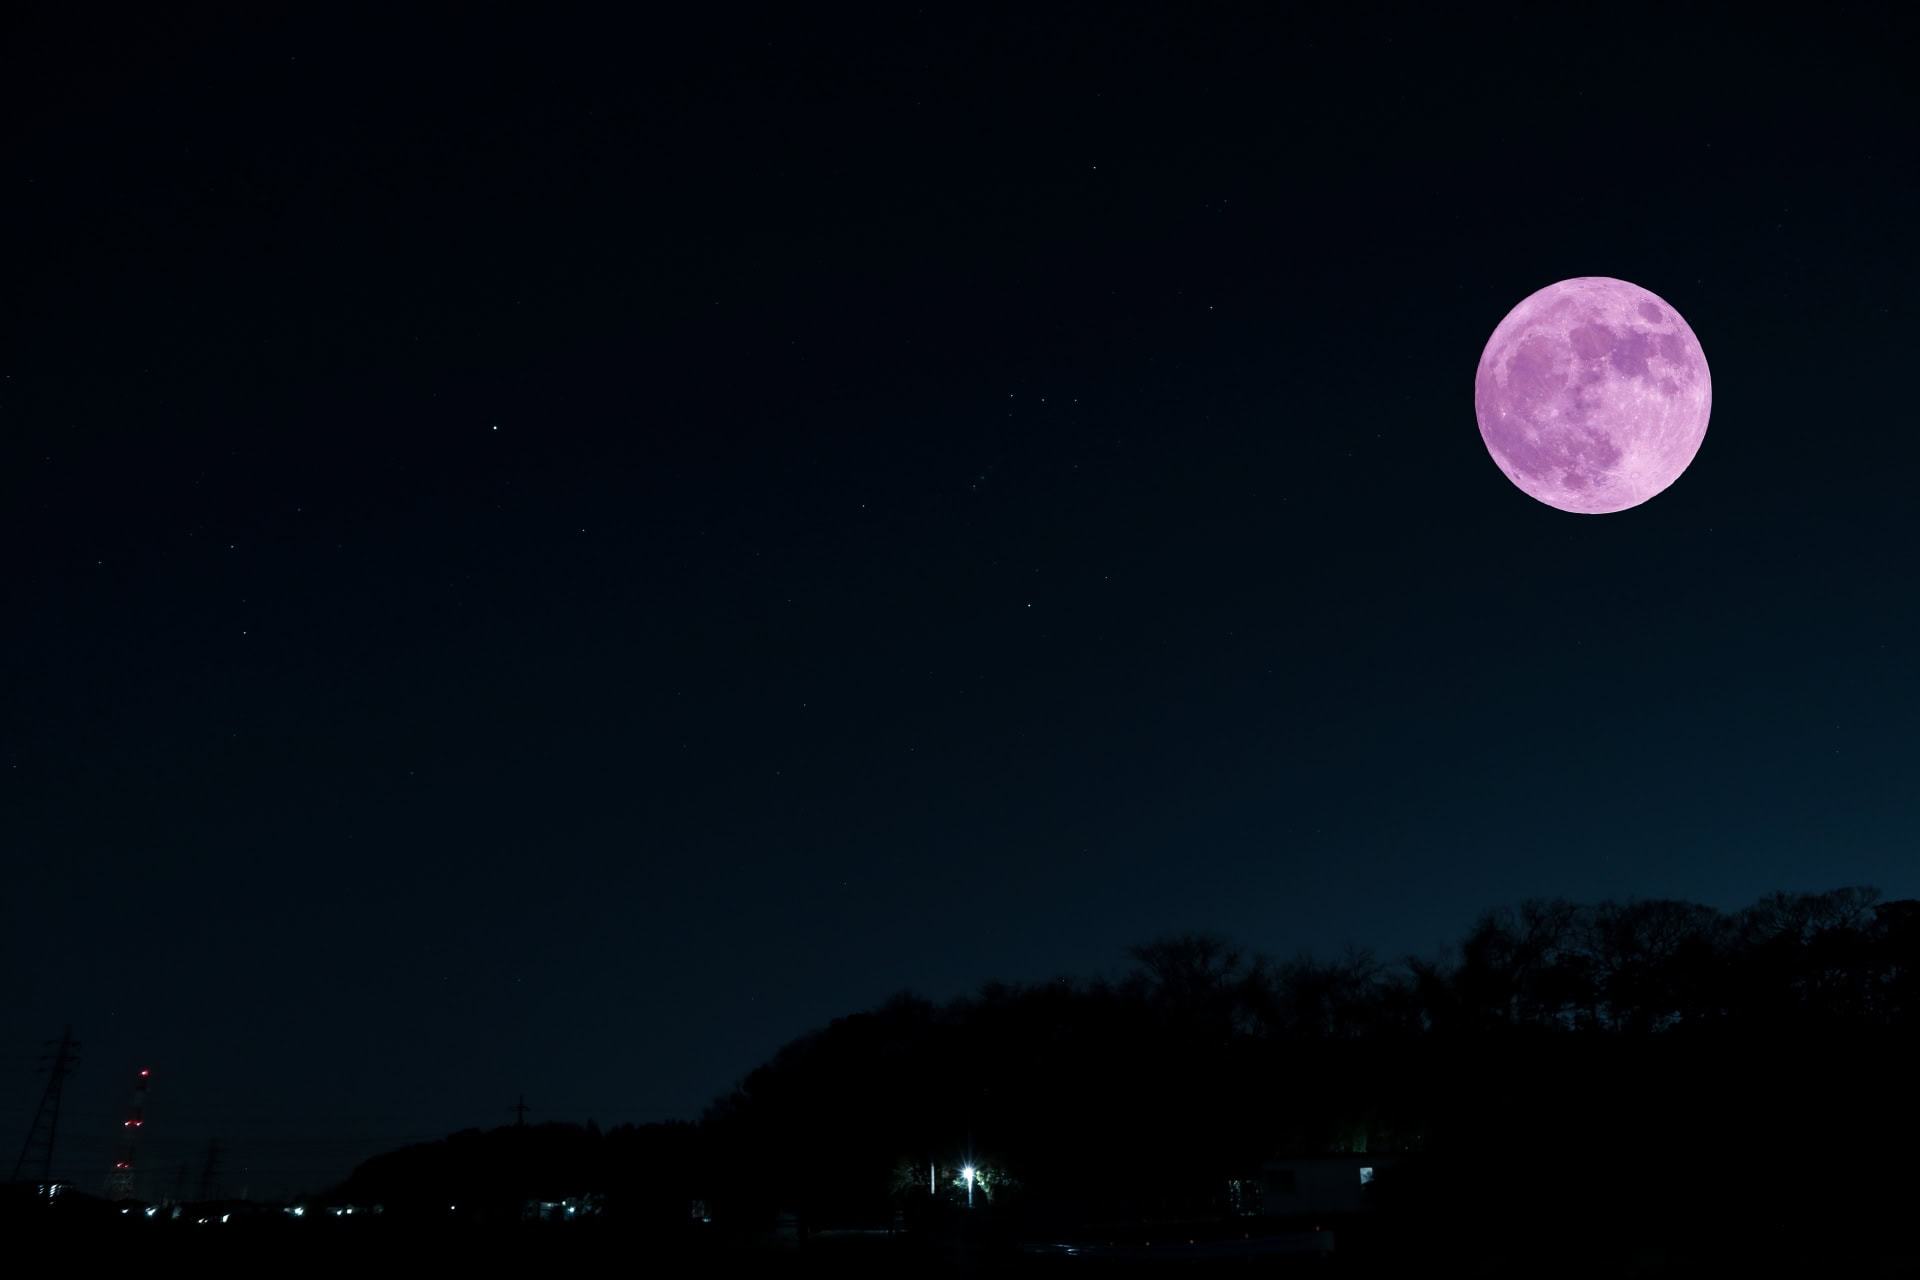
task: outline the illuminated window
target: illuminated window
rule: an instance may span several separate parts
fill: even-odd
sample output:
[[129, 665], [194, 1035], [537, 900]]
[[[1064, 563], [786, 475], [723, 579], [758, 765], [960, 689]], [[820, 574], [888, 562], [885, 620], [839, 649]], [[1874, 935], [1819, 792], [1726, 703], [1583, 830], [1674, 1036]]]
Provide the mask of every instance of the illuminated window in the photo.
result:
[[1359, 1170], [1359, 1180], [1362, 1185], [1370, 1184], [1374, 1178], [1374, 1167], [1361, 1167]]

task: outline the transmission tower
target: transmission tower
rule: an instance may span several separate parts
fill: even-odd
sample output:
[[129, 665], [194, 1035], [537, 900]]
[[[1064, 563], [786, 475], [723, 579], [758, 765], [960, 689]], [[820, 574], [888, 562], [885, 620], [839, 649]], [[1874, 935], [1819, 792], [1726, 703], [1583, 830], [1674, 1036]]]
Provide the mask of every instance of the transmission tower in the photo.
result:
[[123, 1141], [121, 1151], [109, 1179], [109, 1196], [115, 1200], [127, 1200], [133, 1197], [135, 1155], [139, 1136], [144, 1124], [144, 1106], [150, 1080], [150, 1072], [143, 1068], [137, 1075], [130, 1115], [123, 1123]]
[[507, 1109], [516, 1113], [516, 1125], [524, 1128], [526, 1112], [532, 1109], [524, 1100], [524, 1095], [520, 1095], [518, 1102]]
[[205, 1202], [212, 1199], [212, 1193], [219, 1170], [222, 1150], [217, 1138], [209, 1141], [201, 1176], [198, 1200]]
[[39, 1181], [44, 1186], [51, 1186], [52, 1164], [63, 1085], [76, 1066], [78, 1043], [73, 1040], [68, 1027], [58, 1040], [44, 1042], [55, 1049], [49, 1079], [13, 1171], [12, 1180], [18, 1181], [37, 1149], [39, 1159]]

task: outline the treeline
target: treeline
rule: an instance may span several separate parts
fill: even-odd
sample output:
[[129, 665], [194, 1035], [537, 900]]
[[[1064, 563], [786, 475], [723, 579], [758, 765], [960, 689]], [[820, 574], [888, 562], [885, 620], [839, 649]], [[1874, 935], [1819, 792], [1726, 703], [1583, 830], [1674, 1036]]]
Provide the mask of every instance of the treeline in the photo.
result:
[[1492, 1211], [1538, 1223], [1610, 1213], [1697, 1223], [1714, 1203], [1744, 1215], [1864, 1212], [1886, 1156], [1920, 1134], [1904, 1045], [1920, 1025], [1920, 903], [1852, 887], [1819, 894], [1776, 893], [1734, 914], [1679, 901], [1533, 902], [1485, 914], [1446, 959], [1380, 963], [1367, 953], [1274, 960], [1212, 935], [1177, 936], [1138, 947], [1120, 978], [986, 986], [975, 996], [938, 1005], [907, 993], [795, 1040], [712, 1104], [698, 1123], [595, 1131], [553, 1126], [470, 1134], [381, 1157], [358, 1170], [344, 1193], [394, 1206], [607, 1192], [609, 1213], [675, 1218], [699, 1197], [720, 1221], [765, 1221], [780, 1206], [817, 1225], [939, 1213], [964, 1196], [954, 1178], [964, 1162], [991, 1173], [976, 1208], [1061, 1223], [1146, 1214], [1226, 1212], [1230, 1179], [1254, 1180], [1274, 1155], [1350, 1151], [1402, 1153], [1404, 1169], [1379, 1181], [1383, 1212], [1433, 1232]]

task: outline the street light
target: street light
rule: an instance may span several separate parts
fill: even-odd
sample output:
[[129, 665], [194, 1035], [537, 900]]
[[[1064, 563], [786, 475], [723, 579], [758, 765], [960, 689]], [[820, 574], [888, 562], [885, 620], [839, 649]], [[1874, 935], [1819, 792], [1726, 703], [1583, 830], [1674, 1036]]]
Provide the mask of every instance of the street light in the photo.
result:
[[967, 1182], [968, 1194], [968, 1204], [970, 1210], [973, 1205], [973, 1189], [975, 1178], [975, 1171], [972, 1166], [968, 1166], [963, 1169], [963, 1175]]

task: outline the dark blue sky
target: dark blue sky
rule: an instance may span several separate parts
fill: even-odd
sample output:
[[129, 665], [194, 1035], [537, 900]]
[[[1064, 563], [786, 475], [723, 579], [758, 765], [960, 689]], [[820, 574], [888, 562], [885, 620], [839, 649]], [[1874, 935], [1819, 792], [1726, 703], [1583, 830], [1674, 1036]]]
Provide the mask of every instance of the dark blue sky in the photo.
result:
[[[687, 1119], [790, 1037], [907, 987], [944, 999], [985, 982], [1118, 971], [1129, 946], [1178, 929], [1214, 928], [1262, 951], [1433, 953], [1486, 908], [1528, 897], [1676, 896], [1734, 909], [1769, 891], [1867, 884], [1915, 896], [1916, 538], [1912, 495], [1916, 104], [1889, 8], [1783, 20], [1720, 6], [1610, 32], [1564, 18], [1227, 5], [782, 9], [700, 6], [701, 18], [579, 18], [339, 4], [98, 21], [66, 4], [24, 23], [5, 48], [0, 335], [0, 819], [10, 875], [0, 905], [0, 1138], [17, 1146], [37, 1100], [36, 1043], [70, 1023], [87, 1048], [63, 1118], [63, 1166], [104, 1170], [135, 1069], [155, 1069], [146, 1167], [166, 1175], [218, 1135], [257, 1193], [319, 1180], [400, 1139], [499, 1123], [522, 1091], [540, 1119]], [[1632, 279], [1681, 310], [1713, 366], [1714, 416], [1697, 461], [1668, 492], [1624, 514], [1573, 517], [1522, 496], [1488, 458], [1472, 417], [1472, 375], [1488, 333], [1521, 297], [1578, 274]]]

